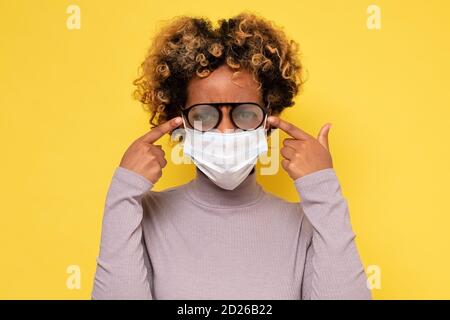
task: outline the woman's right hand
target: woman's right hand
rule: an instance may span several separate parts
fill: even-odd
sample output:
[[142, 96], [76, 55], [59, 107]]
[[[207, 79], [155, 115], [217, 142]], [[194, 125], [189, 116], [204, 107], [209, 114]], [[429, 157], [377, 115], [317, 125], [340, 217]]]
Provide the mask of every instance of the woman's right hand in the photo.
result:
[[165, 134], [180, 126], [182, 122], [181, 117], [176, 117], [154, 128], [133, 142], [128, 148], [122, 158], [119, 166], [135, 172], [146, 178], [154, 184], [158, 181], [162, 174], [162, 168], [166, 167], [167, 162], [161, 146], [152, 144]]

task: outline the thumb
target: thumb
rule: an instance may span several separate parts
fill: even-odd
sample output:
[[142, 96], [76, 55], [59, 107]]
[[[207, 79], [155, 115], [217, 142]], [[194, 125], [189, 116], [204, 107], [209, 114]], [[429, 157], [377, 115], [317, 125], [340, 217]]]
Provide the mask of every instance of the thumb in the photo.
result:
[[321, 129], [318, 135], [318, 139], [319, 143], [323, 146], [329, 151], [329, 147], [328, 136], [330, 129], [332, 125], [331, 123], [326, 123]]

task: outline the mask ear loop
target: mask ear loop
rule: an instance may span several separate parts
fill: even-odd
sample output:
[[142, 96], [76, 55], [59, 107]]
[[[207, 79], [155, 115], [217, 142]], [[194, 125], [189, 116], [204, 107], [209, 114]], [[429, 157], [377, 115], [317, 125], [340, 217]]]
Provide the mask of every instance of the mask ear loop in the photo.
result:
[[181, 114], [181, 116], [183, 124], [184, 134], [182, 142], [184, 143], [186, 138], [187, 131], [187, 127], [186, 124], [184, 114]]
[[264, 130], [266, 133], [267, 136], [268, 134], [268, 130], [270, 129], [266, 128], [266, 127], [268, 115], [270, 111], [270, 100], [269, 103], [267, 107], [268, 112], [267, 110], [264, 121]]
[[263, 125], [264, 131], [267, 131], [266, 125], [268, 116], [268, 114], [266, 114], [264, 120], [264, 127]]
[[185, 123], [187, 123], [187, 119], [186, 121], [185, 117], [183, 113], [181, 115], [183, 123], [184, 128], [182, 128], [186, 131], [191, 130], [193, 129]]

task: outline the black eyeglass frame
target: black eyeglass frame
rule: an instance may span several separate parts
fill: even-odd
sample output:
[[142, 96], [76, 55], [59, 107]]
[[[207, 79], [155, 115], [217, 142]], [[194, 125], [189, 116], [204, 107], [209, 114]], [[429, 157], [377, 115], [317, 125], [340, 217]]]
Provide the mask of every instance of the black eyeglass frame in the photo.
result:
[[[218, 102], [216, 103], [198, 103], [190, 106], [181, 108], [181, 112], [184, 116], [190, 126], [196, 130], [203, 132], [207, 132], [206, 131], [195, 129], [193, 125], [190, 122], [188, 114], [191, 109], [196, 106], [201, 105], [209, 105], [215, 107], [218, 112], [219, 113], [219, 117], [216, 125], [212, 128], [210, 130], [216, 129], [222, 121], [223, 116], [221, 111], [217, 109], [222, 106], [231, 106], [230, 119], [232, 123], [235, 127], [240, 129], [244, 131], [254, 130], [260, 127], [264, 123], [266, 116], [270, 112], [270, 108], [264, 107], [257, 103], [253, 102]], [[236, 107], [244, 104], [248, 104], [255, 105], [260, 108], [263, 112], [263, 118], [259, 124], [253, 129], [242, 129], [238, 126], [236, 124], [233, 119], [233, 113]]]

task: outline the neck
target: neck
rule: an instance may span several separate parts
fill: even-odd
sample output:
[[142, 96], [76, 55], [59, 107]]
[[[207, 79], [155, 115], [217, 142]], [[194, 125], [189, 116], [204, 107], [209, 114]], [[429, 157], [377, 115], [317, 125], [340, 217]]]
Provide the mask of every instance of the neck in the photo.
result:
[[257, 201], [262, 194], [262, 188], [257, 182], [255, 168], [253, 169], [243, 182], [233, 190], [222, 189], [213, 182], [203, 173], [198, 168], [196, 171], [196, 178], [188, 184], [188, 191], [191, 197], [195, 200], [207, 206], [220, 207], [232, 207], [249, 205]]

